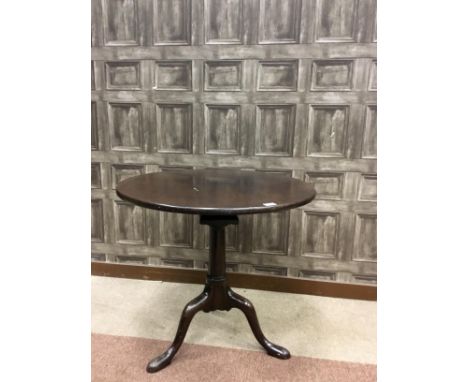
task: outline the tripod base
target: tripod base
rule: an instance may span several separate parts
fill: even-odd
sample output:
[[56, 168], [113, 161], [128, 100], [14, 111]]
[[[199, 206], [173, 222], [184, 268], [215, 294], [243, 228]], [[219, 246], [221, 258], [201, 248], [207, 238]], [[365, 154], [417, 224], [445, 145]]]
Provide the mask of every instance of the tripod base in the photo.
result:
[[200, 311], [209, 312], [217, 310], [224, 310], [228, 311], [232, 308], [238, 308], [243, 312], [257, 341], [263, 346], [268, 354], [277, 358], [284, 359], [290, 358], [290, 354], [288, 350], [280, 346], [273, 343], [266, 339], [260, 327], [256, 313], [253, 304], [247, 299], [231, 290], [227, 283], [225, 276], [225, 266], [224, 227], [229, 224], [237, 224], [237, 217], [223, 216], [201, 216], [201, 224], [205, 224], [210, 226], [210, 262], [208, 275], [203, 292], [187, 304], [182, 313], [174, 340], [170, 347], [162, 354], [149, 362], [146, 369], [150, 374], [158, 371], [169, 365], [182, 344], [192, 319]]
[[268, 354], [277, 358], [284, 359], [290, 358], [290, 354], [288, 350], [280, 346], [273, 343], [266, 339], [260, 327], [256, 313], [253, 304], [247, 299], [231, 290], [227, 285], [226, 280], [211, 280], [208, 278], [203, 292], [187, 304], [182, 313], [176, 335], [172, 344], [164, 353], [150, 361], [147, 366], [147, 372], [153, 373], [158, 371], [169, 365], [176, 354], [182, 343], [191, 321], [197, 312], [201, 311], [208, 312], [218, 310], [224, 310], [228, 311], [232, 308], [238, 308], [245, 314], [253, 333], [258, 341], [265, 349]]

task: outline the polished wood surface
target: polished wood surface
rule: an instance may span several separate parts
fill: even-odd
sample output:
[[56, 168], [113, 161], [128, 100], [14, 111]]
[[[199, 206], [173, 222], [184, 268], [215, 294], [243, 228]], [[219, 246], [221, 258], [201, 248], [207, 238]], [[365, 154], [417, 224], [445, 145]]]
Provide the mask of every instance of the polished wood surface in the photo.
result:
[[233, 215], [270, 212], [298, 207], [311, 201], [315, 196], [315, 191], [312, 185], [286, 176], [255, 171], [249, 171], [217, 169], [189, 170], [171, 172], [151, 173], [130, 178], [123, 181], [117, 186], [117, 194], [123, 199], [147, 208], [176, 212], [209, 215]]
[[165, 352], [148, 363], [147, 371], [151, 373], [156, 372], [169, 365], [182, 344], [192, 319], [200, 311], [206, 312], [236, 308], [243, 312], [257, 341], [261, 344], [269, 355], [282, 359], [287, 359], [291, 356], [287, 349], [271, 342], [263, 334], [253, 305], [249, 300], [231, 290], [226, 277], [225, 229], [227, 225], [238, 224], [238, 214], [264, 213], [293, 208], [310, 202], [315, 196], [314, 187], [310, 184], [284, 176], [251, 171], [210, 169], [172, 172], [154, 173], [133, 177], [120, 182], [117, 187], [117, 193], [121, 198], [146, 208], [183, 213], [200, 214], [200, 224], [209, 226], [210, 236], [208, 272], [203, 292], [187, 304], [182, 313], [174, 340]]

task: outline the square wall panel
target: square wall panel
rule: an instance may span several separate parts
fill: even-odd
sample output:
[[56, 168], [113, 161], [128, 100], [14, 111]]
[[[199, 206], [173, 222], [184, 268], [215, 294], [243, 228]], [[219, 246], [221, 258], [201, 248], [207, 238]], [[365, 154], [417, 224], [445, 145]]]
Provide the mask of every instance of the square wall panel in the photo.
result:
[[243, 0], [205, 0], [204, 3], [205, 10], [204, 14], [205, 18], [205, 43], [210, 44], [242, 44], [243, 20]]
[[91, 188], [93, 189], [97, 189], [102, 188], [101, 169], [100, 163], [92, 163], [91, 166]]
[[301, 0], [260, 0], [260, 17], [258, 25], [258, 36], [259, 44], [264, 44], [299, 43], [299, 29], [301, 17]]
[[157, 127], [157, 151], [169, 153], [192, 153], [192, 104], [156, 104]]
[[355, 29], [358, 0], [317, 0], [316, 13], [316, 41], [323, 42], [350, 42], [355, 41]]
[[366, 109], [366, 113], [364, 131], [362, 138], [362, 158], [367, 159], [377, 159], [377, 105], [368, 105]]
[[352, 86], [353, 66], [353, 60], [323, 60], [321, 61], [314, 61], [312, 69], [312, 79], [311, 90], [351, 90]]
[[103, 199], [92, 199], [91, 202], [91, 242], [104, 242], [104, 224], [103, 203]]
[[104, 26], [104, 33], [105, 45], [123, 46], [128, 45], [138, 45], [138, 23], [137, 0], [102, 0], [102, 7]]
[[316, 280], [335, 281], [336, 279], [336, 273], [332, 272], [321, 271], [307, 270], [300, 270], [299, 273], [299, 277], [307, 278]]
[[358, 196], [358, 200], [363, 201], [377, 201], [377, 174], [361, 174], [360, 181]]
[[307, 172], [305, 177], [305, 181], [309, 183], [313, 184], [317, 194], [315, 199], [326, 199], [337, 200], [342, 198], [343, 192], [343, 182], [344, 174], [342, 173], [311, 172]]
[[116, 227], [116, 242], [123, 244], [144, 245], [146, 242], [146, 219], [144, 209], [128, 202], [117, 200], [119, 201], [114, 201], [114, 212]]
[[258, 64], [258, 80], [257, 89], [260, 91], [297, 91], [298, 65], [298, 60], [292, 61], [260, 61]]
[[263, 253], [272, 254], [287, 255], [288, 251], [289, 212], [290, 211], [282, 211], [282, 212], [258, 214], [253, 215], [253, 253]]
[[287, 274], [287, 268], [283, 267], [272, 266], [256, 265], [252, 265], [253, 274], [254, 273], [276, 276], [286, 276]]
[[154, 45], [191, 45], [191, 0], [153, 0], [153, 41]]
[[307, 211], [303, 213], [303, 220], [302, 255], [306, 256], [336, 258], [338, 242], [339, 220], [339, 214], [331, 212], [323, 212]]
[[126, 151], [143, 151], [142, 111], [142, 105], [139, 103], [108, 103], [108, 113], [109, 129], [111, 137], [111, 146], [113, 150]]
[[210, 91], [238, 91], [242, 89], [242, 61], [206, 61], [204, 67], [204, 80], [205, 90]]
[[205, 114], [206, 153], [215, 154], [240, 154], [240, 123], [241, 119], [240, 110], [240, 105], [206, 105]]
[[114, 164], [111, 169], [112, 175], [112, 188], [115, 189], [120, 182], [124, 180], [136, 176], [144, 174], [144, 165], [134, 164]]
[[160, 212], [160, 220], [159, 226], [160, 246], [183, 247], [189, 248], [193, 247], [193, 219], [192, 215], [178, 213]]
[[194, 268], [194, 260], [188, 259], [161, 259], [161, 265], [164, 266], [182, 268]]
[[156, 61], [155, 65], [154, 82], [153, 89], [160, 90], [180, 90], [191, 91], [192, 87], [192, 61]]
[[106, 76], [106, 88], [111, 90], [115, 89], [116, 90], [122, 89], [123, 90], [136, 90], [141, 88], [140, 81], [140, 62], [106, 62], [105, 66]]
[[116, 261], [119, 263], [129, 264], [140, 265], [144, 265], [148, 264], [148, 258], [143, 256], [124, 256], [118, 255], [120, 256], [116, 256]]
[[308, 156], [327, 156], [344, 157], [348, 124], [348, 106], [320, 105], [311, 105], [309, 112], [309, 122], [308, 133], [307, 152]]
[[358, 261], [377, 262], [377, 216], [373, 214], [357, 214], [356, 217], [355, 227], [353, 260]]
[[295, 105], [257, 105], [255, 151], [256, 155], [287, 156], [292, 156], [292, 145], [294, 136], [295, 114]]

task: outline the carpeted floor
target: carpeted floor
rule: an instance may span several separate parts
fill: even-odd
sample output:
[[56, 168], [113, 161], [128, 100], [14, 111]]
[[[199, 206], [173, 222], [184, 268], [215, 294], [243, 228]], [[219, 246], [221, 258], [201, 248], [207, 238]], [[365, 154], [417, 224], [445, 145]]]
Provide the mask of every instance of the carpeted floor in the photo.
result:
[[174, 382], [221, 381], [225, 382], [274, 381], [299, 382], [303, 381], [312, 382], [376, 382], [376, 365], [326, 360], [307, 357], [293, 356], [288, 360], [279, 360], [272, 357], [263, 352], [184, 343], [171, 364], [166, 368], [154, 374], [146, 373], [145, 368], [148, 361], [162, 352], [169, 346], [170, 342], [151, 339], [99, 334], [92, 334], [92, 382], [143, 382], [161, 381]]

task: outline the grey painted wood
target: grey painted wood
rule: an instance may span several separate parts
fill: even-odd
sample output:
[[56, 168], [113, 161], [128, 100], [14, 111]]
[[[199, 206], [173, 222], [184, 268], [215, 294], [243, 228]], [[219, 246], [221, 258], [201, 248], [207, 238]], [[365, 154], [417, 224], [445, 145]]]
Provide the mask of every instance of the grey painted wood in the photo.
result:
[[140, 62], [115, 62], [105, 62], [106, 78], [106, 85], [107, 89], [119, 89], [117, 90], [124, 89], [137, 90], [141, 88], [140, 81]]
[[191, 36], [191, 12], [191, 0], [153, 0], [153, 40], [155, 45], [174, 44], [190, 44]]
[[256, 139], [256, 149], [255, 153], [258, 155], [267, 155], [290, 156], [292, 153], [292, 139], [294, 134], [295, 114], [295, 105], [258, 105], [257, 110]]
[[183, 90], [190, 91], [192, 88], [192, 65], [191, 61], [169, 61], [161, 61], [155, 62], [154, 81], [153, 89], [162, 90]]
[[238, 44], [242, 43], [243, 29], [243, 0], [205, 0], [204, 4], [205, 14], [205, 43], [220, 44]]
[[111, 134], [111, 144], [113, 150], [143, 151], [142, 117], [142, 105], [137, 103], [108, 103], [108, 115], [109, 127]]
[[259, 43], [269, 44], [286, 43], [293, 43], [298, 42], [299, 34], [301, 0], [260, 0], [259, 27]]
[[308, 212], [304, 214], [303, 247], [302, 254], [308, 256], [319, 256], [337, 258], [337, 239], [339, 227], [339, 214], [326, 212], [322, 213]]
[[192, 152], [192, 108], [190, 104], [156, 104], [157, 124], [157, 134], [158, 152], [173, 153], [179, 152], [190, 153]]
[[137, 32], [139, 20], [138, 21], [137, 0], [102, 0], [104, 36], [107, 45], [136, 45], [138, 39]]
[[328, 90], [332, 89], [351, 90], [352, 86], [353, 72], [354, 65], [352, 60], [335, 60], [331, 61], [323, 60], [318, 60], [314, 62], [313, 67], [311, 90]]
[[206, 119], [206, 153], [231, 154], [240, 154], [240, 138], [241, 118], [240, 105], [206, 105], [206, 111], [205, 115]]
[[355, 41], [356, 14], [358, 0], [317, 0], [317, 39], [322, 41], [331, 40], [345, 40]]
[[242, 62], [231, 60], [229, 61], [205, 61], [205, 90], [219, 91], [222, 90], [228, 91], [241, 90], [242, 86]]
[[241, 216], [240, 225], [227, 230], [228, 266], [231, 270], [356, 283], [375, 283], [377, 266], [376, 215], [377, 185], [377, 116], [376, 1], [370, 0], [92, 0], [91, 132], [92, 242], [92, 260], [99, 261], [204, 268], [208, 259], [206, 228], [199, 225], [196, 217], [147, 211], [123, 203], [115, 194], [116, 183], [131, 176], [152, 172], [192, 168], [226, 167], [254, 171], [274, 171], [313, 183], [317, 191], [317, 198], [306, 206], [288, 212], [261, 216]]
[[114, 215], [116, 218], [116, 239], [117, 243], [126, 244], [146, 244], [145, 231], [146, 220], [145, 217], [145, 212], [142, 208], [126, 202], [120, 201], [116, 201], [114, 205]]
[[366, 109], [366, 119], [364, 132], [362, 142], [362, 158], [377, 158], [377, 107], [374, 105], [369, 105]]
[[260, 61], [258, 71], [258, 90], [269, 91], [296, 91], [297, 87], [298, 67], [298, 60], [292, 60], [290, 61]]

